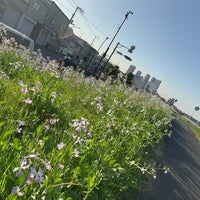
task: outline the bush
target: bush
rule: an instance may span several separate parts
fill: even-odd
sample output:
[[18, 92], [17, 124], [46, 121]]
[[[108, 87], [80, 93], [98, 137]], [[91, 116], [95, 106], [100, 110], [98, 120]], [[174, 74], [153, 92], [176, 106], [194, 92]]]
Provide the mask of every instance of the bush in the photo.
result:
[[0, 149], [0, 199], [26, 199], [86, 199], [130, 199], [129, 193], [133, 199], [139, 199], [139, 187], [146, 175], [152, 175], [155, 179], [157, 166], [150, 161], [162, 139], [164, 135], [168, 134], [167, 130], [171, 122], [172, 116], [172, 110], [155, 96], [141, 92], [137, 92], [121, 84], [117, 85], [97, 80], [93, 78], [87, 78], [69, 68], [60, 69], [55, 61], [44, 60], [40, 54], [31, 55], [25, 50], [2, 46], [0, 50]]

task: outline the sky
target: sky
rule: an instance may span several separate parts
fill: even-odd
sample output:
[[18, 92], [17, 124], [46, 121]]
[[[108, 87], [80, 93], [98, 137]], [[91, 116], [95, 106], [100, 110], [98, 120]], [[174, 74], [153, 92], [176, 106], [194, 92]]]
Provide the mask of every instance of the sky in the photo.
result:
[[200, 17], [200, 0], [109, 0], [54, 0], [67, 16], [70, 19], [77, 6], [83, 9], [85, 13], [76, 12], [74, 19], [74, 33], [89, 43], [96, 49], [98, 49], [106, 37], [110, 37], [105, 42], [100, 50], [101, 55], [105, 51], [119, 27], [125, 18], [125, 14], [130, 10], [134, 14], [129, 14], [128, 18], [123, 25], [112, 44], [108, 53], [108, 57], [118, 41], [126, 47], [134, 45], [136, 48], [131, 55], [125, 48], [118, 48], [119, 51], [133, 59], [131, 62], [118, 54], [114, 54], [111, 60], [113, 63], [119, 66], [121, 71], [125, 72], [131, 64], [136, 67], [134, 74], [138, 71], [141, 71], [143, 76], [149, 74], [162, 82], [158, 90], [159, 95], [166, 99], [173, 98], [179, 100], [174, 104], [180, 109], [200, 121], [200, 111], [195, 112], [194, 109], [196, 106], [200, 106], [200, 90], [197, 88], [200, 87], [200, 25], [199, 21]]

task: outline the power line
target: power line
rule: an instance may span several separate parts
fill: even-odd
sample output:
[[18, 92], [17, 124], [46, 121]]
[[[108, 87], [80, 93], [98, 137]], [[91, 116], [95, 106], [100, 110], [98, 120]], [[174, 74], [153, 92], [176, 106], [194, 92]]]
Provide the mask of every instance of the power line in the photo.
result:
[[75, 8], [78, 7], [73, 4], [68, 0], [67, 0], [69, 4]]
[[[82, 13], [81, 12], [81, 16], [85, 19], [85, 22], [89, 30], [95, 35], [96, 35], [92, 29], [90, 25], [91, 25], [102, 34], [105, 36], [107, 36], [104, 32], [99, 29], [95, 24]], [[70, 5], [74, 7], [74, 8], [79, 7], [77, 3], [76, 4], [75, 0], [71, 0], [74, 2], [72, 3], [71, 1], [67, 0]], [[58, 0], [57, 1], [58, 3], [69, 12], [72, 14], [74, 13], [72, 12], [62, 3]]]
[[79, 5], [74, 1], [76, 0], [73, 0], [74, 4], [77, 6]]
[[72, 12], [62, 3], [58, 0], [56, 1], [66, 10], [72, 14], [74, 12]]
[[86, 21], [84, 21], [90, 31], [94, 36], [95, 34], [95, 33], [92, 29], [88, 22]]
[[101, 33], [105, 36], [106, 36], [105, 32], [104, 34], [103, 31], [101, 31], [92, 21], [91, 23], [91, 19], [90, 21], [86, 16], [81, 13], [82, 17], [84, 18], [93, 26]]

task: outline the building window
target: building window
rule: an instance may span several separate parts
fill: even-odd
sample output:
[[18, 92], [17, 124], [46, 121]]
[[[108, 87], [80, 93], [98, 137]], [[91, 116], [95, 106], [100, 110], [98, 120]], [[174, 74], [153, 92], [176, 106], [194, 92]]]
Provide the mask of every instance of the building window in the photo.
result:
[[39, 10], [40, 9], [40, 5], [39, 4], [35, 2], [33, 6], [36, 10]]
[[4, 13], [6, 9], [5, 7], [0, 5], [0, 19], [3, 18]]
[[44, 18], [45, 17], [47, 13], [46, 10], [42, 9], [41, 10], [41, 14]]
[[52, 2], [52, 0], [46, 0], [47, 3], [51, 4]]

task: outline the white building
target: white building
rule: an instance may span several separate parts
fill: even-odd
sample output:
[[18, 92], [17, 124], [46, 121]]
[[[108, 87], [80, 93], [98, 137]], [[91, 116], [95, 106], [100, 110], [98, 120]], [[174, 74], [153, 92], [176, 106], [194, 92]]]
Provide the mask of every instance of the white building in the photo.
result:
[[133, 73], [135, 71], [136, 67], [132, 65], [131, 64], [126, 73], [126, 74], [131, 73]]
[[[148, 74], [147, 73], [145, 77], [142, 76], [142, 72], [141, 71], [137, 71], [134, 75], [132, 83], [134, 87], [138, 88], [136, 89], [145, 90], [153, 94], [157, 94], [157, 91], [161, 83], [161, 80], [155, 79], [157, 78], [152, 77], [150, 81], [150, 75]], [[126, 73], [126, 74], [133, 73], [135, 71], [136, 67], [132, 65], [131, 64]]]
[[57, 5], [54, 1], [50, 0], [0, 0], [0, 21], [7, 25], [8, 25], [17, 30], [28, 36], [32, 39], [37, 43], [43, 46], [47, 44], [50, 39], [54, 41], [55, 45], [58, 44], [58, 37], [62, 28], [68, 24], [69, 20], [67, 16], [63, 12]]
[[159, 80], [153, 77], [147, 85], [146, 90], [151, 93], [156, 94], [157, 94], [157, 90], [159, 87], [161, 83], [161, 80]]

